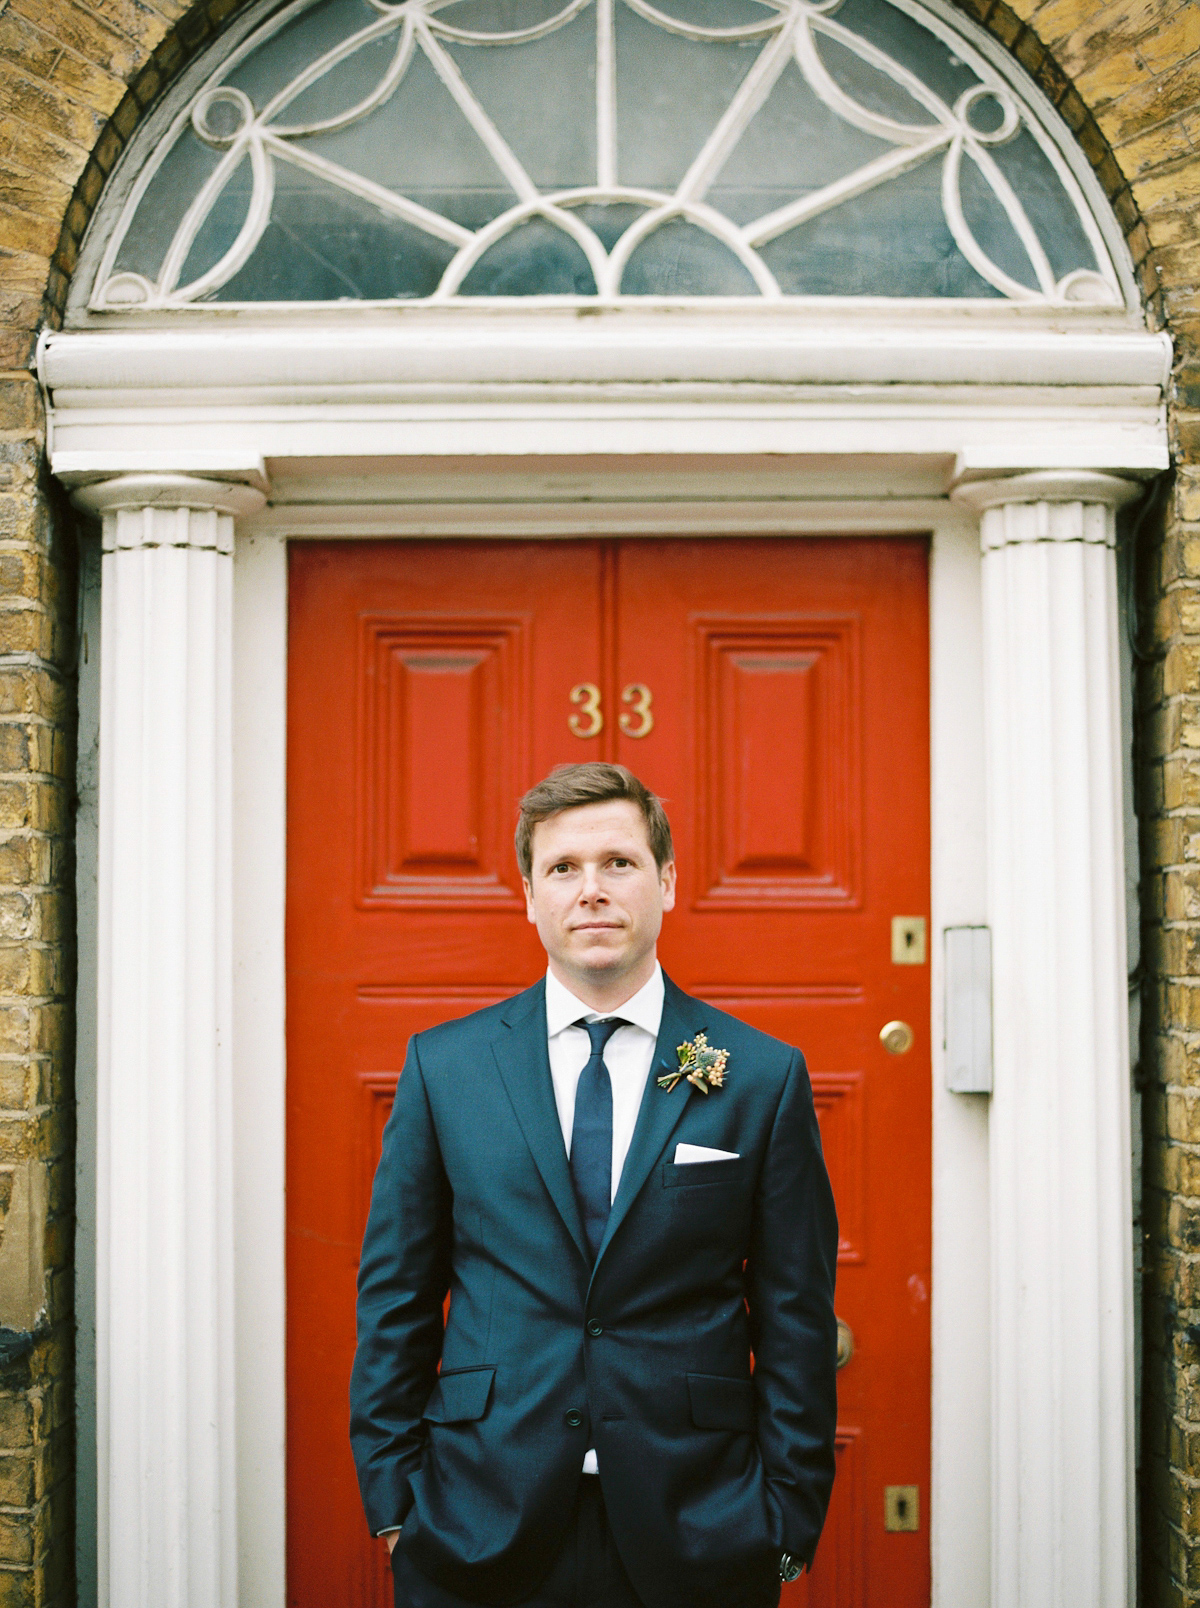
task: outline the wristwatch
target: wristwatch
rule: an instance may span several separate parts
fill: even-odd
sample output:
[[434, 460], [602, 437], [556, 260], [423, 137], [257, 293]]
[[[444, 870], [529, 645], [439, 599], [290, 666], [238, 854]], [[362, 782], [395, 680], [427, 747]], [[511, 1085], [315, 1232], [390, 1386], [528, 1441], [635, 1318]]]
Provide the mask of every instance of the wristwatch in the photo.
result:
[[803, 1571], [804, 1565], [802, 1561], [795, 1558], [785, 1550], [780, 1556], [780, 1578], [783, 1583], [789, 1583], [798, 1578]]

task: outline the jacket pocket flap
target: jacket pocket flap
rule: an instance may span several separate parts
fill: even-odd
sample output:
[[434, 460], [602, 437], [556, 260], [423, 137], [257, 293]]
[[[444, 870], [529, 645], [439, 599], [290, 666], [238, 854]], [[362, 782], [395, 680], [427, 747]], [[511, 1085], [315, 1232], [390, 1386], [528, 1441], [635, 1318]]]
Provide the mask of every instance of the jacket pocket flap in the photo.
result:
[[441, 1373], [425, 1409], [424, 1418], [433, 1423], [452, 1423], [476, 1420], [482, 1417], [488, 1405], [495, 1371], [494, 1367], [489, 1366]]
[[692, 1421], [697, 1427], [752, 1432], [755, 1426], [754, 1387], [748, 1380], [701, 1374], [687, 1374]]

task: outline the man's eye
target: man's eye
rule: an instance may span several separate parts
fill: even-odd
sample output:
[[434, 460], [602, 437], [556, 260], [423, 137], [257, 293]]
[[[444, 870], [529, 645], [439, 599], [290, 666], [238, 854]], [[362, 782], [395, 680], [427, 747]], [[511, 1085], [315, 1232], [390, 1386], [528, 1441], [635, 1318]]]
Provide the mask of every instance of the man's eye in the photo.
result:
[[570, 871], [570, 866], [566, 863], [560, 863], [552, 868], [555, 873], [564, 873]]
[[618, 867], [627, 867], [630, 863], [627, 858], [618, 857], [614, 859], [613, 864]]

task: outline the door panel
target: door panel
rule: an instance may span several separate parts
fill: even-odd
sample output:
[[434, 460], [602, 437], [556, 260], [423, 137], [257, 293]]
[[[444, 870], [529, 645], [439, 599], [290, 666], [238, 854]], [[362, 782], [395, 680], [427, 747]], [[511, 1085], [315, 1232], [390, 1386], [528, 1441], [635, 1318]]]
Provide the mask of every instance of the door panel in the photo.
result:
[[[346, 1386], [353, 1349], [353, 1279], [379, 1141], [410, 1033], [506, 997], [541, 974], [545, 959], [525, 916], [510, 840], [519, 793], [559, 761], [618, 758], [667, 799], [680, 863], [680, 896], [660, 944], [665, 967], [682, 986], [806, 1051], [840, 1219], [838, 1310], [854, 1335], [854, 1356], [839, 1376], [838, 1479], [814, 1575], [784, 1590], [784, 1605], [911, 1608], [928, 1601], [928, 1512], [914, 1533], [884, 1529], [885, 1486], [928, 1487], [930, 1138], [928, 966], [891, 963], [891, 917], [928, 913], [927, 553], [922, 541], [841, 540], [311, 544], [292, 551], [289, 710], [288, 1097], [289, 1601], [303, 1608], [391, 1601], [382, 1547], [365, 1536], [346, 1439]], [[896, 1058], [881, 1047], [879, 1027], [897, 1017], [915, 1028], [914, 1050]]]

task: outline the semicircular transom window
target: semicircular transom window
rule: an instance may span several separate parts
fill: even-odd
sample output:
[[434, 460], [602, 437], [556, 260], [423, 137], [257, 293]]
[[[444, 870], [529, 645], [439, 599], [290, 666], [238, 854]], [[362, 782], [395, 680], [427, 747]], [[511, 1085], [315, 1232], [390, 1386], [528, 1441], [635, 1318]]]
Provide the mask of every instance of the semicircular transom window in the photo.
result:
[[987, 298], [1058, 304], [1124, 305], [1120, 278], [1077, 178], [1040, 117], [990, 61], [939, 14], [911, 0], [339, 0], [293, 0], [244, 38], [179, 112], [139, 174], [101, 260], [90, 306], [110, 310], [225, 304], [550, 297], [575, 299], [864, 297]]

